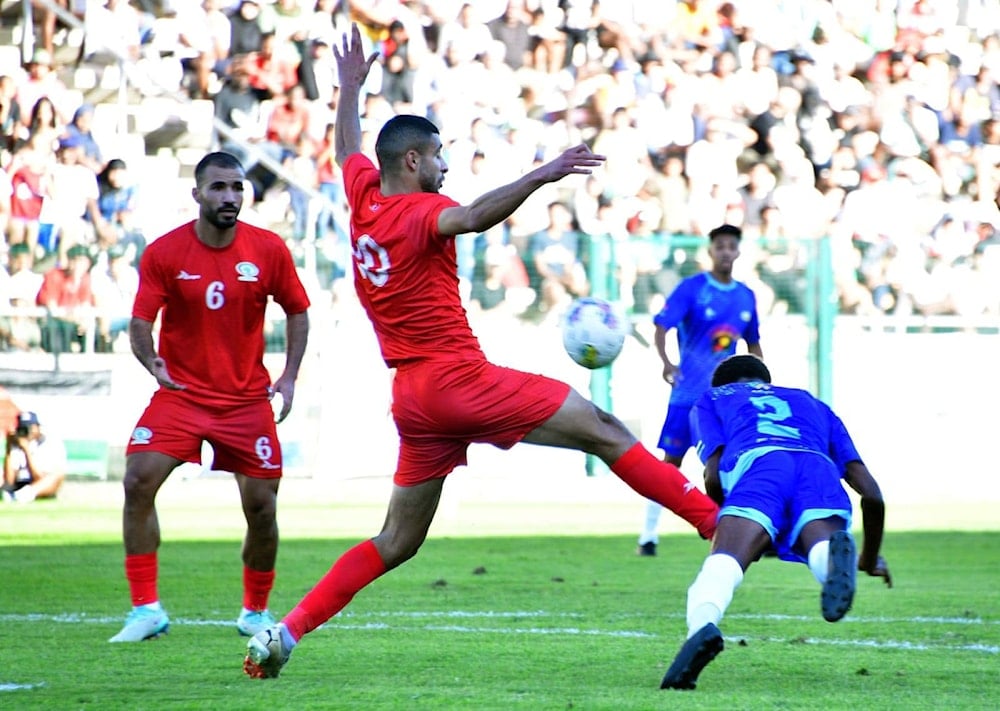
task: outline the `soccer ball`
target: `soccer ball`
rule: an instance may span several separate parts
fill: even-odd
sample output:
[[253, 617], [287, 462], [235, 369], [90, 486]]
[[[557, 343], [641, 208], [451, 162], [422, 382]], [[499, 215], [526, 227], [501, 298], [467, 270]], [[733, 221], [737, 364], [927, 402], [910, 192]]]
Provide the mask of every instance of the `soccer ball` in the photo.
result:
[[563, 344], [570, 357], [578, 364], [589, 369], [594, 369], [606, 366], [616, 358], [622, 349], [625, 338], [631, 330], [628, 320], [616, 306], [604, 299], [593, 297], [582, 297], [575, 300], [567, 310], [562, 323]]

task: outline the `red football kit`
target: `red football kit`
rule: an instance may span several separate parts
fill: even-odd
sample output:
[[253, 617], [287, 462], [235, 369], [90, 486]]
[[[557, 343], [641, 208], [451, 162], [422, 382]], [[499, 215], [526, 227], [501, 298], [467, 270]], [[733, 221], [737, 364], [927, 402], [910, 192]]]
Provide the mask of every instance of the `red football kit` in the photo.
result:
[[157, 353], [164, 359], [172, 379], [186, 388], [180, 391], [159, 388], [141, 417], [129, 443], [127, 453], [154, 450], [188, 461], [200, 461], [200, 446], [203, 439], [213, 444], [216, 468], [254, 476], [273, 477], [281, 475], [281, 453], [268, 398], [271, 379], [263, 363], [263, 325], [269, 296], [289, 314], [303, 313], [310, 305], [286, 244], [274, 233], [238, 221], [233, 242], [224, 248], [208, 247], [197, 238], [192, 220], [153, 241], [144, 252], [140, 262], [140, 283], [133, 309], [133, 317], [153, 322], [162, 310]]
[[382, 196], [378, 171], [369, 159], [361, 153], [351, 155], [344, 164], [344, 184], [351, 210], [351, 244], [357, 273], [354, 280], [357, 294], [373, 325], [386, 365], [398, 369], [393, 382], [393, 415], [400, 434], [400, 453], [394, 481], [400, 485], [410, 485], [447, 475], [455, 467], [466, 463], [466, 449], [471, 442], [487, 442], [506, 449], [512, 446], [553, 415], [569, 394], [569, 386], [553, 379], [489, 364], [470, 326], [460, 298], [454, 237], [438, 232], [437, 221], [441, 211], [459, 203], [435, 192]]

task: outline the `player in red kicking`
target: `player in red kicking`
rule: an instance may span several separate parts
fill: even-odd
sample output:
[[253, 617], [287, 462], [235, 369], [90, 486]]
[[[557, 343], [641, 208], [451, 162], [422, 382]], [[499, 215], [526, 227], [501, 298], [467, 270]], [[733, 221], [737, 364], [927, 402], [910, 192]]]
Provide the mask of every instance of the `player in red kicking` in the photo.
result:
[[360, 589], [412, 557], [423, 543], [437, 507], [444, 480], [455, 467], [466, 463], [466, 449], [471, 442], [488, 442], [504, 449], [523, 442], [581, 450], [600, 457], [621, 479], [640, 494], [663, 504], [693, 525], [705, 539], [713, 536], [718, 507], [677, 469], [652, 455], [620, 421], [597, 407], [561, 381], [488, 363], [469, 325], [459, 295], [454, 235], [482, 231], [504, 220], [538, 188], [571, 175], [587, 175], [605, 159], [580, 144], [508, 185], [500, 187], [463, 206], [438, 193], [447, 171], [437, 127], [422, 117], [402, 115], [388, 121], [378, 135], [376, 149], [381, 171], [361, 152], [361, 131], [358, 111], [360, 91], [376, 55], [365, 58], [357, 26], [336, 53], [341, 87], [336, 120], [336, 158], [343, 168], [350, 208], [356, 291], [375, 329], [385, 363], [395, 370], [392, 411], [400, 436], [400, 452], [383, 531], [346, 552], [282, 622], [255, 635], [248, 644], [244, 668], [252, 678], [277, 677], [297, 641], [344, 608]]

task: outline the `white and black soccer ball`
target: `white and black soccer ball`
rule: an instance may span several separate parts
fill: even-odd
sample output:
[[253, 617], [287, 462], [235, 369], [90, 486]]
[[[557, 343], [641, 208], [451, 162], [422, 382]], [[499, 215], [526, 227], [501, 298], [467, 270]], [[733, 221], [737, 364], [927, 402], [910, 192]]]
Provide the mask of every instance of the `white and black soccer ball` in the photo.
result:
[[625, 339], [631, 330], [631, 324], [620, 308], [605, 299], [594, 297], [580, 297], [573, 302], [566, 311], [562, 323], [563, 344], [570, 357], [578, 364], [589, 369], [595, 369], [609, 365], [621, 352]]

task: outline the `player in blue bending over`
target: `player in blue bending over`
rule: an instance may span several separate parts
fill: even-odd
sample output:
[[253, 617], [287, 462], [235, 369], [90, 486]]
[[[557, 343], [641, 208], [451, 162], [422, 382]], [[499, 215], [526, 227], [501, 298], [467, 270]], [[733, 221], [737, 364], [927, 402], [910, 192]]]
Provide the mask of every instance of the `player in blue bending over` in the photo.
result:
[[[669, 404], [659, 441], [665, 461], [680, 468], [685, 455], [693, 443], [689, 422], [690, 411], [696, 401], [709, 388], [713, 370], [725, 358], [735, 354], [739, 339], [746, 341], [748, 353], [762, 357], [755, 295], [749, 287], [733, 278], [733, 265], [740, 254], [741, 230], [736, 226], [724, 224], [710, 230], [708, 251], [712, 269], [683, 279], [671, 293], [662, 310], [654, 317], [656, 349], [663, 363], [663, 378], [671, 387]], [[638, 555], [655, 556], [658, 539], [657, 528], [663, 506], [650, 500], [647, 505], [644, 525], [638, 540]], [[676, 328], [679, 356], [677, 364], [672, 363], [666, 352], [666, 333]]]
[[[701, 671], [724, 647], [718, 625], [749, 565], [773, 546], [781, 560], [805, 562], [822, 587], [821, 606], [823, 617], [832, 623], [842, 618], [852, 606], [855, 589], [855, 567], [871, 576], [880, 577], [891, 587], [891, 575], [880, 551], [884, 527], [884, 505], [880, 488], [862, 461], [842, 421], [827, 405], [803, 390], [773, 386], [768, 368], [754, 355], [738, 355], [725, 359], [714, 371], [710, 389], [698, 400], [691, 415], [699, 456], [705, 464], [706, 491], [721, 507], [711, 552], [688, 591], [687, 610], [688, 637], [662, 681], [661, 688], [693, 689]], [[841, 479], [861, 496], [864, 538], [859, 558], [850, 531], [852, 506]]]

